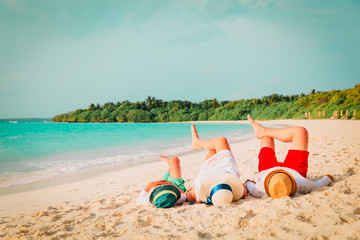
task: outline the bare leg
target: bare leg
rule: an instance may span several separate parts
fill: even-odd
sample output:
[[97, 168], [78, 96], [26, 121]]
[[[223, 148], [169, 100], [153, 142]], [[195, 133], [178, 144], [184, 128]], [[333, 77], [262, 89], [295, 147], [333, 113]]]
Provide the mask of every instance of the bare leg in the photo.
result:
[[277, 129], [272, 129], [264, 127], [258, 123], [251, 119], [250, 115], [248, 115], [248, 120], [250, 124], [251, 124], [255, 131], [255, 134], [258, 139], [262, 139], [266, 137], [267, 137], [279, 140], [283, 142], [291, 142], [291, 146], [290, 149], [307, 151], [308, 147], [308, 133], [306, 129], [302, 127], [292, 127]]
[[199, 138], [196, 127], [193, 123], [191, 127], [192, 137], [192, 147], [194, 150], [201, 149], [205, 149], [214, 151], [218, 152], [222, 150], [230, 150], [230, 148], [226, 138], [224, 137], [217, 138], [208, 140], [203, 140]]
[[215, 138], [217, 139], [204, 140], [200, 139], [197, 132], [196, 126], [193, 123], [191, 127], [192, 137], [192, 147], [194, 150], [201, 149], [205, 149], [209, 150], [208, 154], [205, 160], [222, 150], [231, 150], [227, 140], [225, 137]]
[[180, 163], [180, 159], [176, 157], [170, 158], [172, 159], [162, 156], [160, 156], [161, 160], [162, 160], [168, 164], [169, 168], [170, 176], [174, 178], [181, 179], [182, 177]]
[[216, 154], [216, 150], [209, 150], [207, 156], [206, 155], [205, 160], [209, 159], [211, 157]]
[[274, 139], [269, 137], [264, 137], [261, 139], [261, 143], [260, 148], [267, 147], [269, 147], [273, 149], [274, 151], [275, 149]]

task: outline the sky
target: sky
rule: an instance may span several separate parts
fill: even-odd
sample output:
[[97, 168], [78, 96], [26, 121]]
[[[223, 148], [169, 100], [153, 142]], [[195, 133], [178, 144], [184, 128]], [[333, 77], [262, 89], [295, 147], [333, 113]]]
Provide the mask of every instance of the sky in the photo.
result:
[[285, 95], [309, 93], [314, 89], [318, 91], [341, 90], [351, 88], [360, 82], [360, 0], [212, 0], [100, 0], [0, 0], [0, 118], [52, 117], [59, 114], [87, 107], [92, 103], [99, 104], [128, 100], [132, 102], [143, 101], [149, 96], [164, 100], [185, 100], [196, 102], [215, 98], [219, 101], [258, 98], [275, 93]]

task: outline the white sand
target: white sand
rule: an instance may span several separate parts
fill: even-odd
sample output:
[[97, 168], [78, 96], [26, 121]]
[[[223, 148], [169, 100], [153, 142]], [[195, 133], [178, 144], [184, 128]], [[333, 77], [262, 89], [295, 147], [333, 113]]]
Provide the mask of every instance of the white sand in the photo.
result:
[[[279, 120], [266, 123], [304, 126], [308, 129], [310, 137], [309, 148], [309, 163], [308, 178], [315, 180], [328, 173], [334, 175], [335, 181], [330, 186], [314, 190], [309, 194], [273, 200], [269, 198], [259, 199], [249, 197], [227, 206], [215, 207], [202, 204], [194, 205], [181, 205], [171, 209], [157, 209], [149, 207], [140, 207], [135, 205], [136, 198], [147, 183], [159, 179], [167, 168], [161, 161], [147, 164], [120, 171], [116, 171], [104, 174], [85, 180], [0, 196], [0, 239], [7, 239], [125, 239], [360, 239], [360, 121], [344, 120]], [[259, 140], [253, 139], [230, 145], [239, 166], [242, 180], [254, 179], [257, 172], [257, 159]], [[205, 150], [181, 156], [183, 176], [188, 186], [192, 183], [206, 154]], [[284, 143], [276, 142], [276, 150], [278, 159], [284, 158], [289, 145]]]

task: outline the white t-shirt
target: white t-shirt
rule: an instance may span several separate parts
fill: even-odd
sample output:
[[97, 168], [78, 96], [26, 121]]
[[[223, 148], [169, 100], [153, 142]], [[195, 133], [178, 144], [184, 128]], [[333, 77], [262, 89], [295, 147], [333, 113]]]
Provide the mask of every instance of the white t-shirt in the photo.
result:
[[331, 179], [329, 177], [325, 176], [319, 180], [315, 181], [312, 181], [303, 177], [300, 173], [295, 170], [289, 168], [283, 167], [275, 167], [262, 171], [257, 175], [257, 179], [256, 184], [248, 181], [246, 184], [247, 189], [250, 194], [256, 197], [261, 197], [267, 195], [265, 191], [264, 184], [265, 179], [268, 174], [273, 171], [278, 169], [282, 169], [288, 172], [292, 175], [295, 180], [297, 184], [297, 192], [303, 194], [305, 194], [311, 192], [314, 188], [318, 188], [329, 185], [331, 183]]
[[217, 153], [213, 156], [208, 159], [203, 163], [199, 172], [199, 173], [194, 181], [194, 187], [196, 199], [196, 201], [200, 201], [199, 194], [200, 188], [203, 181], [207, 178], [214, 175], [223, 174], [231, 174], [240, 178], [240, 176], [239, 169], [237, 165], [234, 157], [231, 151], [227, 150], [222, 150]]

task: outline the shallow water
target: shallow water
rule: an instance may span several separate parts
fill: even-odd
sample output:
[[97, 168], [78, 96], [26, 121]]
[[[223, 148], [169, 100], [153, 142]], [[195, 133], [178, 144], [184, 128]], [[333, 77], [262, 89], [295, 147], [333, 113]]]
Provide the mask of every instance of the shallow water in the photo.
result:
[[[94, 167], [131, 162], [140, 164], [145, 159], [155, 158], [160, 154], [171, 156], [191, 150], [191, 140], [190, 123], [55, 123], [47, 119], [30, 119], [26, 120], [7, 120], [0, 121], [0, 188], [12, 186], [55, 177], [66, 173], [70, 173]], [[206, 139], [216, 137], [225, 136], [231, 141], [237, 141], [245, 138], [251, 129], [249, 125], [243, 124], [231, 124], [197, 123], [197, 127], [200, 137]]]

